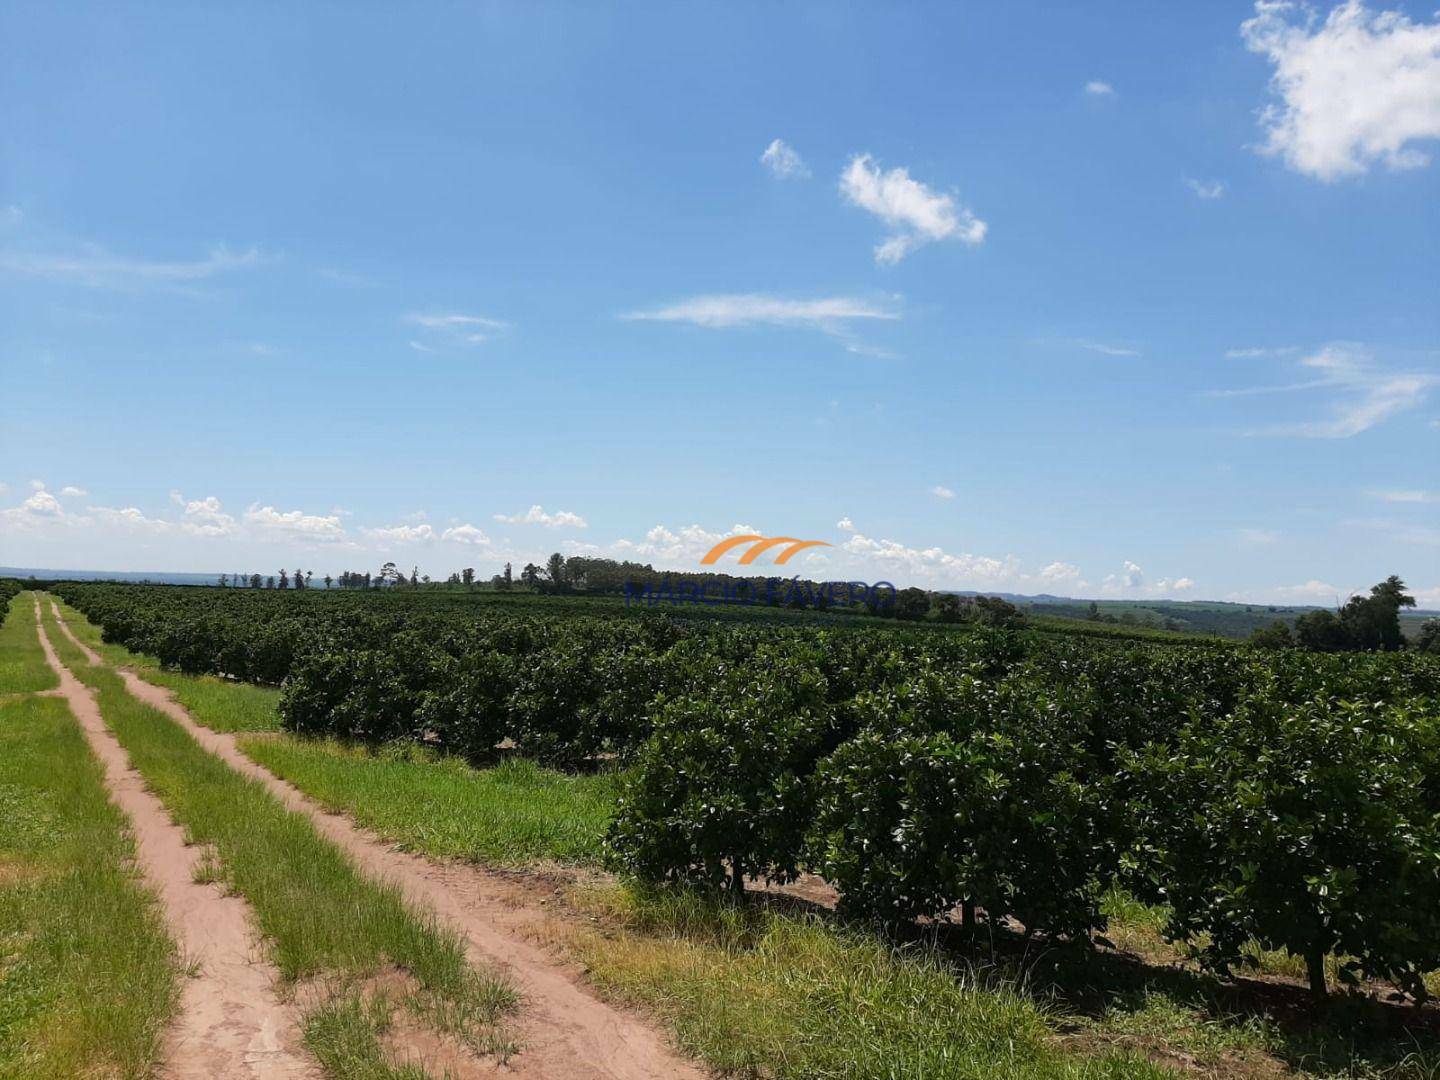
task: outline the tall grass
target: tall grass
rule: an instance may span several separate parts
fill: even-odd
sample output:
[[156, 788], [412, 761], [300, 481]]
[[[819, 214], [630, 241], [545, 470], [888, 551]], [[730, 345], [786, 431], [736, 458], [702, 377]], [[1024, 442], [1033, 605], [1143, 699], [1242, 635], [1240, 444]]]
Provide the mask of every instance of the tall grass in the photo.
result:
[[[40, 1080], [95, 1076], [138, 1077], [150, 1075], [158, 1056], [161, 1034], [177, 1003], [178, 960], [157, 901], [132, 870], [133, 848], [122, 813], [106, 798], [102, 769], [62, 699], [30, 697], [0, 703], [0, 1076]], [[9, 620], [35, 623], [28, 602]]]
[[461, 760], [441, 758], [415, 747], [374, 750], [288, 736], [247, 736], [239, 741], [246, 754], [332, 811], [341, 812], [408, 849], [436, 857], [451, 857], [506, 866], [522, 866], [544, 861], [595, 863], [619, 793], [620, 774], [569, 775], [523, 760], [509, 760], [488, 769], [474, 769]]
[[58, 686], [58, 678], [49, 668], [40, 645], [33, 613], [34, 593], [22, 592], [11, 599], [0, 630], [0, 695], [48, 690]]

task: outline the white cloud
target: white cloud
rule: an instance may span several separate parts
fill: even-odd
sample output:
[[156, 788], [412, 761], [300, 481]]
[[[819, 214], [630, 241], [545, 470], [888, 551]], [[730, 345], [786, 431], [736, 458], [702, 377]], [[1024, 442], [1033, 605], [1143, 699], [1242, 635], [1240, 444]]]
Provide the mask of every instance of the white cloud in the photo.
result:
[[60, 495], [63, 497], [85, 497], [88, 493], [86, 490], [73, 485], [67, 485], [61, 489]]
[[988, 226], [967, 208], [958, 206], [953, 196], [934, 192], [924, 184], [911, 178], [903, 166], [883, 172], [867, 153], [853, 157], [840, 178], [840, 191], [845, 199], [879, 217], [891, 230], [891, 235], [875, 249], [876, 261], [883, 265], [897, 263], [916, 248], [930, 242], [951, 239], [974, 245], [984, 242]]
[[339, 517], [332, 515], [311, 515], [299, 510], [282, 512], [271, 506], [257, 506], [247, 509], [244, 515], [245, 524], [254, 528], [262, 535], [271, 535], [284, 539], [328, 543], [346, 540], [345, 531]]
[[167, 532], [172, 526], [170, 522], [160, 519], [146, 517], [142, 511], [135, 507], [115, 508], [92, 506], [87, 509], [103, 525], [123, 527], [159, 533]]
[[857, 531], [853, 523], [850, 518], [846, 516], [836, 523], [836, 528], [842, 531], [853, 533]]
[[1092, 96], [1105, 97], [1114, 96], [1116, 93], [1112, 85], [1107, 82], [1099, 80], [1091, 80], [1086, 83], [1084, 87], [1085, 93]]
[[189, 262], [152, 260], [111, 255], [98, 247], [88, 246], [81, 253], [70, 255], [46, 254], [8, 250], [0, 252], [0, 270], [94, 287], [133, 288], [140, 285], [171, 285], [195, 282], [225, 273], [258, 265], [263, 260], [257, 248], [234, 253], [224, 246], [213, 248], [206, 258]]
[[21, 505], [21, 509], [29, 514], [41, 516], [59, 516], [64, 512], [58, 500], [48, 492], [42, 489], [36, 489]]
[[1041, 581], [1054, 585], [1069, 582], [1073, 582], [1080, 577], [1079, 567], [1059, 561], [1055, 561], [1041, 569], [1038, 575]]
[[486, 546], [490, 545], [490, 540], [486, 534], [476, 526], [466, 523], [446, 529], [441, 536], [441, 540], [475, 546]]
[[1426, 504], [1440, 502], [1440, 493], [1414, 489], [1408, 490], [1385, 490], [1373, 491], [1369, 493], [1370, 497], [1387, 503], [1406, 504]]
[[486, 342], [497, 333], [508, 329], [510, 324], [504, 321], [487, 317], [458, 313], [412, 313], [404, 317], [405, 322], [418, 326], [424, 331], [425, 340], [409, 340], [408, 345], [419, 352], [439, 352], [439, 346], [469, 347]]
[[1347, 438], [1363, 432], [1396, 414], [1422, 404], [1433, 387], [1440, 384], [1440, 376], [1426, 373], [1385, 371], [1376, 366], [1370, 353], [1361, 346], [1348, 343], [1330, 343], [1298, 362], [1316, 375], [1305, 382], [1215, 391], [1210, 396], [1228, 397], [1330, 390], [1336, 392], [1330, 418], [1322, 420], [1278, 425], [1256, 432], [1262, 434], [1322, 438]]
[[1276, 100], [1260, 114], [1267, 136], [1262, 151], [1281, 156], [1293, 170], [1327, 181], [1362, 174], [1377, 160], [1393, 170], [1427, 165], [1429, 158], [1414, 143], [1440, 138], [1440, 21], [1416, 24], [1398, 11], [1373, 12], [1357, 0], [1338, 4], [1318, 26], [1311, 8], [1290, 3], [1259, 0], [1253, 17], [1242, 24], [1241, 33], [1249, 50], [1262, 54], [1275, 66], [1270, 85]]
[[760, 157], [760, 162], [768, 168], [775, 177], [782, 179], [807, 179], [811, 174], [804, 161], [796, 151], [781, 139], [776, 138], [767, 147]]
[[938, 498], [945, 500], [955, 499], [956, 494], [953, 490], [942, 485], [936, 485], [929, 489], [929, 493]]
[[1272, 546], [1279, 543], [1282, 537], [1281, 533], [1277, 530], [1271, 530], [1260, 528], [1243, 528], [1239, 530], [1239, 538], [1243, 544], [1254, 547], [1267, 546]]
[[1312, 579], [1301, 585], [1289, 586], [1280, 586], [1273, 590], [1274, 594], [1284, 602], [1318, 602], [1325, 603], [1342, 601], [1349, 594], [1349, 590], [1344, 590], [1319, 580]]
[[585, 528], [589, 526], [584, 518], [577, 514], [567, 511], [559, 511], [553, 514], [545, 512], [540, 504], [536, 504], [523, 514], [509, 515], [495, 514], [494, 519], [503, 523], [516, 524], [532, 524], [555, 528], [564, 527]]
[[1193, 580], [1187, 577], [1176, 578], [1172, 583], [1170, 587], [1175, 591], [1180, 592], [1186, 592], [1192, 590], [1195, 584]]
[[1124, 358], [1137, 357], [1141, 355], [1140, 351], [1130, 347], [1113, 345], [1085, 340], [1078, 340], [1074, 343], [1084, 349], [1107, 356]]
[[360, 531], [365, 537], [382, 545], [404, 544], [433, 541], [436, 536], [435, 530], [428, 524], [420, 524], [378, 528], [365, 528]]
[[1289, 355], [1299, 351], [1297, 346], [1284, 346], [1280, 347], [1256, 347], [1234, 348], [1225, 351], [1224, 356], [1228, 359], [1254, 359]]
[[192, 535], [214, 537], [230, 535], [236, 530], [237, 523], [234, 517], [224, 511], [218, 498], [211, 496], [197, 500], [185, 500], [178, 491], [171, 491], [170, 496], [171, 501], [182, 508], [183, 516], [181, 523], [182, 530]]
[[686, 322], [710, 329], [722, 329], [755, 325], [806, 326], [833, 331], [854, 320], [896, 320], [899, 314], [862, 300], [838, 297], [809, 300], [791, 300], [757, 294], [715, 294], [699, 296], [653, 311], [622, 314], [620, 318], [635, 321]]
[[1198, 198], [1209, 201], [1217, 200], [1224, 195], [1227, 186], [1220, 180], [1203, 181], [1187, 177], [1184, 182]]
[[28, 483], [32, 490], [39, 491], [45, 490], [46, 486], [45, 481], [37, 479], [33, 479]]

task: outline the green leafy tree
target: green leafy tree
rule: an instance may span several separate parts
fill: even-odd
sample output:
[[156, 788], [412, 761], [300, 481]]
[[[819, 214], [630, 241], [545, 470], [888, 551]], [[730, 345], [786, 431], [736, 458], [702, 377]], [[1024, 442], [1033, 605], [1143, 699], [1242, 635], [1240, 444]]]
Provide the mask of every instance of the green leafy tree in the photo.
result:
[[555, 552], [549, 557], [546, 564], [545, 575], [552, 588], [557, 591], [565, 590], [567, 583], [565, 560], [561, 553]]
[[1289, 625], [1282, 620], [1275, 620], [1266, 627], [1258, 628], [1251, 634], [1250, 643], [1262, 648], [1273, 649], [1288, 648], [1295, 644]]
[[1303, 614], [1297, 618], [1294, 627], [1295, 642], [1302, 648], [1317, 652], [1338, 652], [1348, 649], [1350, 640], [1345, 627], [1336, 613], [1323, 609], [1317, 609]]
[[1427, 620], [1423, 625], [1413, 644], [1413, 648], [1420, 652], [1440, 655], [1440, 619], [1433, 618]]
[[906, 620], [920, 620], [930, 611], [930, 596], [923, 589], [911, 587], [900, 591], [896, 603], [896, 618]]

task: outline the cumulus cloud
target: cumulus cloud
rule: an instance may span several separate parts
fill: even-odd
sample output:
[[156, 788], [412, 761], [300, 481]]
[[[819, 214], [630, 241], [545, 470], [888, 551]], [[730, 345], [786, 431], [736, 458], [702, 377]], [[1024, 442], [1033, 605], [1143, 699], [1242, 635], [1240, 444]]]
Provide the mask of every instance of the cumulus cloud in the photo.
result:
[[1367, 348], [1351, 343], [1331, 343], [1300, 360], [1299, 364], [1313, 377], [1303, 382], [1214, 391], [1211, 396], [1234, 397], [1262, 394], [1282, 394], [1329, 390], [1332, 397], [1330, 416], [1324, 419], [1273, 426], [1254, 432], [1260, 434], [1323, 438], [1348, 438], [1367, 430], [1394, 415], [1421, 405], [1431, 389], [1440, 383], [1440, 376], [1422, 372], [1398, 372], [1379, 368]]
[[891, 235], [875, 248], [876, 261], [882, 265], [893, 265], [917, 248], [930, 242], [952, 239], [974, 246], [984, 241], [988, 226], [968, 209], [958, 205], [953, 196], [935, 192], [924, 184], [911, 178], [906, 168], [896, 167], [884, 172], [867, 153], [853, 157], [840, 178], [840, 191], [845, 200], [875, 215], [889, 227]]
[[39, 491], [44, 490], [46, 487], [45, 481], [38, 479], [33, 479], [28, 483], [32, 490]]
[[577, 514], [567, 511], [559, 511], [553, 514], [545, 512], [540, 504], [534, 504], [523, 514], [510, 515], [494, 514], [495, 521], [512, 524], [531, 524], [554, 528], [566, 527], [587, 528], [588, 524], [584, 518]]
[[148, 517], [137, 507], [114, 508], [94, 506], [87, 508], [100, 524], [158, 533], [168, 532], [172, 527], [171, 523], [162, 519]]
[[1373, 12], [1358, 0], [1340, 3], [1318, 24], [1310, 7], [1292, 3], [1259, 0], [1253, 17], [1242, 23], [1241, 34], [1249, 50], [1265, 56], [1274, 67], [1270, 88], [1275, 99], [1260, 115], [1266, 138], [1262, 151], [1282, 157], [1292, 169], [1328, 182], [1364, 173], [1376, 161], [1396, 170], [1426, 165], [1430, 158], [1416, 144], [1440, 138], [1440, 21], [1416, 23], [1396, 11]]
[[261, 535], [290, 540], [329, 543], [346, 540], [346, 534], [339, 517], [332, 515], [317, 515], [307, 514], [300, 510], [280, 511], [272, 506], [254, 506], [248, 508], [244, 515], [245, 524], [252, 527]]
[[776, 138], [766, 148], [759, 160], [776, 177], [782, 179], [805, 179], [812, 174], [798, 153], [782, 139]]
[[847, 516], [836, 523], [836, 528], [842, 531], [852, 533], [857, 531], [851, 519]]
[[1075, 582], [1080, 576], [1080, 569], [1073, 565], [1059, 561], [1055, 561], [1042, 568], [1038, 576], [1041, 581], [1052, 585]]
[[436, 536], [435, 530], [427, 523], [417, 525], [402, 525], [391, 527], [365, 528], [361, 530], [362, 535], [376, 543], [385, 546], [432, 541]]
[[67, 485], [61, 489], [60, 493], [62, 497], [83, 497], [89, 494], [85, 489], [72, 485]]
[[440, 535], [443, 541], [459, 543], [474, 546], [488, 546], [491, 542], [488, 536], [480, 529], [472, 524], [467, 523], [448, 528]]
[[952, 489], [942, 485], [936, 485], [929, 489], [929, 493], [938, 498], [945, 500], [949, 500], [955, 498], [956, 494]]
[[1187, 177], [1184, 182], [1199, 199], [1210, 201], [1217, 200], [1225, 194], [1226, 186], [1222, 181], [1216, 180], [1204, 181]]
[[211, 496], [196, 500], [186, 500], [177, 491], [171, 491], [171, 501], [182, 508], [181, 529], [191, 535], [214, 537], [230, 535], [237, 529], [236, 518], [224, 511], [218, 498]]
[[1114, 97], [1116, 92], [1111, 84], [1107, 82], [1099, 80], [1090, 80], [1084, 86], [1084, 92], [1090, 96], [1103, 97]]

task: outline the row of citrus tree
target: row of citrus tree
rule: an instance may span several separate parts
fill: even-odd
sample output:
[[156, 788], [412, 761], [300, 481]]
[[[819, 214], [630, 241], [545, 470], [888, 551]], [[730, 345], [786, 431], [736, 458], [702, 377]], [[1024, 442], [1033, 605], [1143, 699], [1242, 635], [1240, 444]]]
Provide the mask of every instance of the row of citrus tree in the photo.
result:
[[1321, 991], [1326, 954], [1346, 956], [1341, 977], [1384, 977], [1419, 997], [1440, 956], [1440, 664], [1418, 655], [1329, 656], [1100, 643], [998, 631], [951, 633], [680, 624], [662, 617], [564, 618], [338, 604], [211, 603], [216, 591], [64, 586], [59, 591], [119, 641], [186, 669], [250, 678], [267, 662], [290, 730], [375, 742], [415, 739], [480, 760], [503, 744], [554, 765], [582, 766], [612, 755], [632, 763], [608, 843], [614, 863], [648, 880], [698, 882], [740, 890], [749, 878], [784, 881], [810, 870], [833, 882], [850, 912], [894, 922], [962, 910], [1076, 942], [1103, 928], [1102, 899], [1115, 885], [1169, 909], [1169, 931], [1221, 970], [1239, 961], [1247, 941], [1303, 955]]

